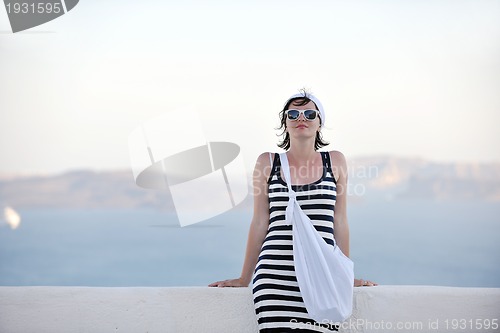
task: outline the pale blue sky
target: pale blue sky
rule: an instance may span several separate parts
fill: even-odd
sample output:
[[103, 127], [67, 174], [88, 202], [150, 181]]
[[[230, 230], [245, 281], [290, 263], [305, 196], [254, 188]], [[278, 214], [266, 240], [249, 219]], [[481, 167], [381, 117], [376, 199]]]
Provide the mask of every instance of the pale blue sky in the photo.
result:
[[[427, 1], [250, 1], [246, 2], [158, 1], [100, 1], [82, 0], [71, 12], [55, 20], [22, 33], [12, 35], [5, 10], [0, 8], [0, 173], [53, 173], [77, 168], [110, 169], [129, 167], [127, 139], [130, 132], [146, 120], [165, 112], [189, 106], [199, 111], [207, 139], [239, 143], [249, 168], [260, 151], [276, 150], [277, 114], [286, 98], [305, 85], [324, 103], [328, 119], [324, 137], [332, 143], [329, 148], [340, 150], [349, 158], [375, 154], [421, 157], [437, 161], [500, 161], [499, 139], [500, 103], [500, 1], [471, 0]], [[190, 127], [180, 117], [172, 120], [173, 126], [184, 126], [188, 136]]]

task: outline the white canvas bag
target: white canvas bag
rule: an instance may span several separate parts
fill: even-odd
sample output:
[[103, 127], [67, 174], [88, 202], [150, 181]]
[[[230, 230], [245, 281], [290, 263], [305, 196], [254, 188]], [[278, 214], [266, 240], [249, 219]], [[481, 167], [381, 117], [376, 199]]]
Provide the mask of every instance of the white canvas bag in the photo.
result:
[[354, 277], [353, 262], [343, 254], [336, 242], [334, 246], [327, 244], [314, 227], [311, 221], [301, 208], [296, 199], [296, 192], [292, 191], [289, 165], [286, 153], [281, 153], [280, 158], [284, 176], [288, 187], [289, 199], [286, 209], [286, 221], [292, 224], [293, 244], [293, 256], [296, 275], [301, 294], [309, 316], [319, 323], [331, 322], [330, 323], [345, 321], [351, 314], [352, 310]]

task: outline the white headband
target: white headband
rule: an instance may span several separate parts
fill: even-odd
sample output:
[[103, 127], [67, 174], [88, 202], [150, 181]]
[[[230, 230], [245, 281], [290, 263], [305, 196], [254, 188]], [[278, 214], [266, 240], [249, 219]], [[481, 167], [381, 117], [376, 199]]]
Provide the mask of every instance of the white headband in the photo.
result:
[[291, 99], [300, 98], [307, 98], [314, 102], [316, 105], [318, 109], [320, 115], [321, 121], [321, 126], [322, 128], [325, 123], [325, 115], [323, 107], [320, 101], [314, 95], [307, 93], [297, 93], [288, 98], [286, 102], [285, 101], [285, 106]]

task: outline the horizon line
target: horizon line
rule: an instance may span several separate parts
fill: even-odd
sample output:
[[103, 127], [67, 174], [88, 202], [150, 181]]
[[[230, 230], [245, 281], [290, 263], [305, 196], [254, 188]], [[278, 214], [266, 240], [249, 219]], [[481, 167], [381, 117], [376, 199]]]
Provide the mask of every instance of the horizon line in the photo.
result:
[[[43, 177], [63, 175], [68, 173], [81, 172], [93, 172], [97, 173], [130, 171], [132, 174], [132, 170], [130, 166], [110, 167], [98, 167], [82, 166], [80, 167], [68, 168], [56, 171], [14, 171], [0, 170], [0, 180], [38, 176], [43, 176]], [[418, 160], [428, 162], [434, 164], [465, 164], [489, 166], [500, 165], [500, 160], [496, 159], [489, 161], [459, 160], [445, 160], [441, 161], [416, 155], [413, 156], [393, 155], [386, 153], [381, 153], [379, 154], [376, 153], [372, 154], [354, 155], [346, 159], [348, 164], [361, 159], [389, 159], [412, 160]]]

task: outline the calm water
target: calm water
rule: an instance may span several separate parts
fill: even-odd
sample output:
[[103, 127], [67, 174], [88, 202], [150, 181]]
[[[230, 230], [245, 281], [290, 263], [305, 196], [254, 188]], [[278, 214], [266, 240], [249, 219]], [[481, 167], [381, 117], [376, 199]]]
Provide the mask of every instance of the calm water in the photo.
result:
[[[23, 222], [17, 230], [10, 230], [5, 224], [0, 229], [0, 285], [19, 286], [25, 285], [96, 286], [202, 286], [217, 280], [239, 276], [243, 260], [251, 212], [229, 212], [205, 222], [182, 228], [178, 226], [175, 215], [149, 210], [100, 210], [96, 211], [62, 210], [19, 210]], [[484, 287], [500, 287], [500, 205], [490, 203], [436, 203], [423, 201], [350, 204], [349, 219], [351, 234], [351, 252], [357, 277], [371, 279], [383, 284], [415, 284]]]

